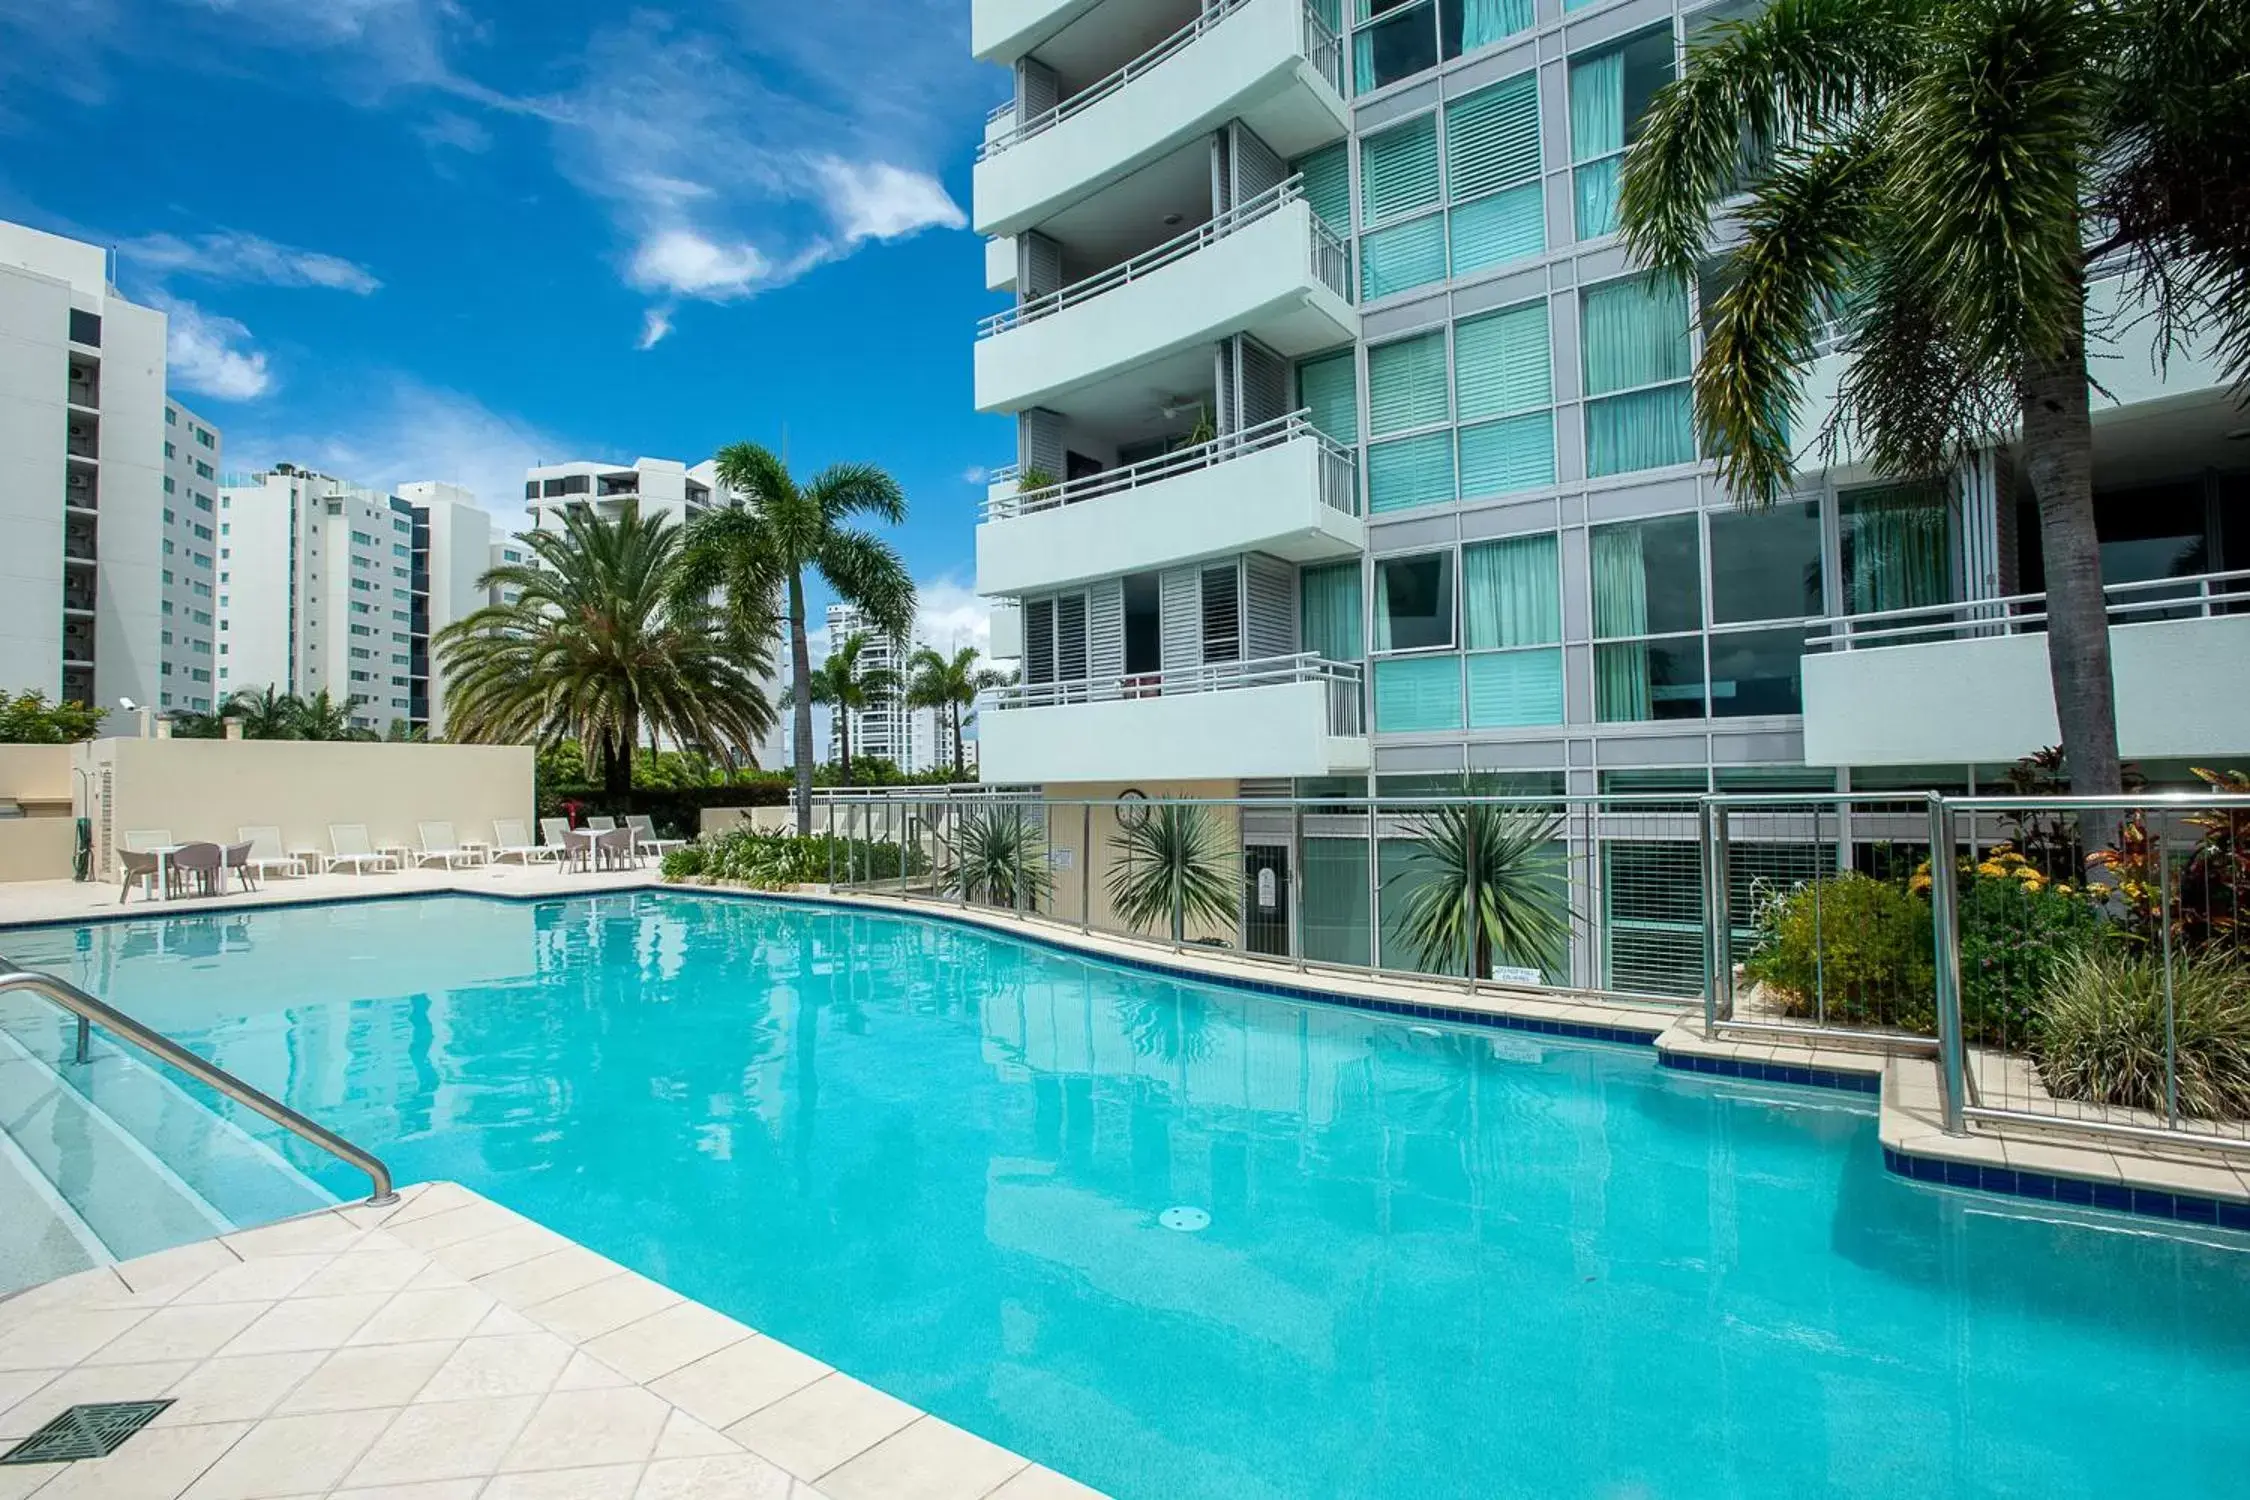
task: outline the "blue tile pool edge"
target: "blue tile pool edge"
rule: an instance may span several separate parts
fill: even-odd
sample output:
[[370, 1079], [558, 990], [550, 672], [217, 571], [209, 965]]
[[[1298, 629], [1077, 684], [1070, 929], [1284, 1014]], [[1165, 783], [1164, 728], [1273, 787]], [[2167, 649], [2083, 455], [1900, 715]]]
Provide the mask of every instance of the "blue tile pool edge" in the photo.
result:
[[2081, 1207], [2170, 1222], [2250, 1232], [2250, 1202], [2091, 1180], [2077, 1177], [1915, 1155], [1887, 1145], [1882, 1148], [1887, 1171], [1920, 1183], [1973, 1190], [2002, 1196]]

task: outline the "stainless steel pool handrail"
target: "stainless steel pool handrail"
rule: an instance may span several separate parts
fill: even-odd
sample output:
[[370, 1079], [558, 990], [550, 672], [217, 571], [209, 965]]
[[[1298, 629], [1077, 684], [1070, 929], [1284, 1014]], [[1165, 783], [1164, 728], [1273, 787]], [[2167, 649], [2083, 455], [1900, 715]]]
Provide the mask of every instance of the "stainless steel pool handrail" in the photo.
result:
[[382, 1207], [397, 1201], [390, 1171], [380, 1159], [74, 985], [51, 974], [29, 970], [0, 957], [0, 994], [19, 989], [38, 994], [73, 1014], [78, 1020], [77, 1061], [86, 1061], [89, 1025], [97, 1024], [368, 1175], [372, 1190], [366, 1204]]

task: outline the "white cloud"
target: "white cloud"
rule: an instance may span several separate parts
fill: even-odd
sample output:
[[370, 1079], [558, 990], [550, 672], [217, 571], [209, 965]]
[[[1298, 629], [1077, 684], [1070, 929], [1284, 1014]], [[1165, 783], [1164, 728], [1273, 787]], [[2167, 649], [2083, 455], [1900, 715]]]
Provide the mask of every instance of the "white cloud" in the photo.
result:
[[267, 394], [275, 384], [264, 352], [249, 346], [250, 329], [233, 319], [207, 314], [190, 302], [161, 296], [155, 302], [168, 316], [167, 361], [172, 379], [185, 390], [217, 399], [237, 402], [253, 400]]
[[165, 232], [122, 242], [119, 254], [155, 275], [181, 274], [210, 280], [249, 282], [285, 287], [314, 287], [368, 296], [383, 284], [364, 267], [340, 256], [283, 245], [252, 233], [224, 230], [185, 239]]
[[850, 162], [827, 157], [813, 164], [825, 188], [826, 206], [846, 244], [904, 238], [927, 228], [966, 229], [967, 217], [933, 176], [879, 162]]
[[415, 127], [416, 136], [433, 149], [450, 149], [469, 154], [480, 154], [490, 149], [493, 142], [490, 131], [475, 119], [448, 111], [442, 111]]
[[917, 584], [917, 631], [927, 645], [947, 654], [966, 646], [974, 646], [981, 654], [990, 651], [990, 604], [953, 577], [948, 576]]
[[638, 290], [724, 302], [751, 294], [772, 277], [775, 267], [755, 246], [745, 243], [720, 244], [693, 230], [677, 227], [658, 231], [642, 241], [632, 259], [628, 273], [631, 284]]
[[972, 465], [963, 471], [961, 478], [963, 483], [972, 486], [984, 486], [990, 484], [991, 472], [986, 466]]
[[642, 351], [652, 349], [672, 332], [671, 307], [667, 305], [648, 309], [644, 316], [643, 330], [636, 347]]

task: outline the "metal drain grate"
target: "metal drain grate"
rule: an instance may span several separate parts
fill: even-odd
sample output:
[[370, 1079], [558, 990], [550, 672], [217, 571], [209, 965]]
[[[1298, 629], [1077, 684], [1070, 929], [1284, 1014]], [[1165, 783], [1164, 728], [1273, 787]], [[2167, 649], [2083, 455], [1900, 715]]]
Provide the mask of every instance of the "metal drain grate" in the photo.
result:
[[174, 1402], [168, 1398], [147, 1401], [83, 1404], [68, 1408], [0, 1457], [0, 1465], [17, 1464], [62, 1463], [102, 1457], [111, 1453]]

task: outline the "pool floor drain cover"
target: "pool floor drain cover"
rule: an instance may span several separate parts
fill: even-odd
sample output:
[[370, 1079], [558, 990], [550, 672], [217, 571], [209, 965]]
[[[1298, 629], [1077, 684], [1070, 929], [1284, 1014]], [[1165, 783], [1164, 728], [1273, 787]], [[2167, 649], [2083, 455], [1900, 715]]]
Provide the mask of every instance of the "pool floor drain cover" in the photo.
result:
[[1207, 1228], [1211, 1221], [1209, 1213], [1199, 1208], [1180, 1206], [1165, 1210], [1159, 1217], [1160, 1224], [1168, 1229], [1184, 1232], [1195, 1232]]
[[83, 1404], [68, 1408], [4, 1454], [0, 1454], [0, 1464], [62, 1463], [107, 1456], [173, 1403], [169, 1398], [134, 1402]]

